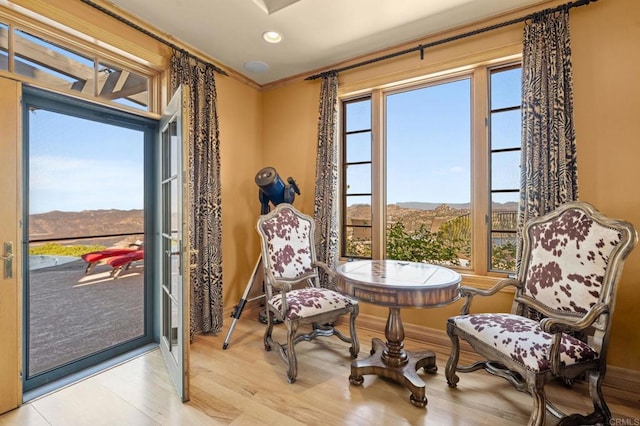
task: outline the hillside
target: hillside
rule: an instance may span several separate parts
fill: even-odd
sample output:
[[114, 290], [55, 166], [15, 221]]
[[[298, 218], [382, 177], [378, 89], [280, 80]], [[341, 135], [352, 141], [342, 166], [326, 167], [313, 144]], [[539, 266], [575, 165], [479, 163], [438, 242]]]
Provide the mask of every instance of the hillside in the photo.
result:
[[126, 234], [138, 234], [144, 232], [143, 210], [89, 210], [78, 212], [69, 212], [55, 211], [39, 214], [29, 215], [29, 229], [30, 239], [41, 240], [81, 237], [97, 235]]
[[[434, 210], [444, 204], [442, 203], [420, 202], [400, 202], [393, 205], [408, 209], [429, 210]], [[518, 202], [496, 203], [494, 202], [491, 208], [495, 211], [516, 211], [518, 207]], [[446, 205], [454, 209], [459, 210], [470, 210], [470, 203], [447, 203]]]
[[[428, 230], [435, 231], [439, 228], [441, 224], [452, 218], [468, 214], [470, 209], [466, 208], [457, 209], [448, 205], [442, 204], [433, 209], [407, 208], [399, 204], [391, 204], [387, 206], [387, 223], [402, 222], [408, 232], [412, 232], [424, 224]], [[348, 207], [347, 212], [347, 217], [355, 219], [370, 219], [371, 209], [370, 205], [353, 205]], [[416, 203], [406, 203], [410, 205]]]

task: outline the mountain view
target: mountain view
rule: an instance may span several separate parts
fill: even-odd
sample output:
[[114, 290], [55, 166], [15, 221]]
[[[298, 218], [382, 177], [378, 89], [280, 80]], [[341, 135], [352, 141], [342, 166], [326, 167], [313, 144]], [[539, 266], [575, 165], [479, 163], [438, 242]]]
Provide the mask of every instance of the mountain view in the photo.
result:
[[[391, 204], [387, 205], [387, 223], [403, 222], [406, 230], [410, 232], [414, 231], [423, 225], [429, 230], [433, 232], [437, 231], [443, 223], [455, 218], [470, 214], [470, 203], [453, 203], [449, 204], [422, 202], [403, 202], [401, 203]], [[348, 222], [355, 224], [363, 224], [362, 221], [368, 221], [371, 217], [371, 206], [367, 204], [355, 204], [347, 208], [347, 214]], [[496, 218], [500, 217], [503, 221], [505, 216], [498, 213], [500, 212], [517, 212], [518, 203], [514, 202], [508, 203], [493, 203], [492, 209]], [[514, 213], [507, 213], [507, 216], [512, 216]], [[501, 227], [501, 229], [510, 229], [510, 227]], [[508, 218], [511, 224], [512, 218]]]
[[[29, 215], [29, 232], [31, 240], [51, 240], [102, 235], [125, 234], [141, 234], [144, 230], [143, 210], [87, 210], [79, 212], [73, 212], [53, 211], [45, 213]], [[122, 236], [115, 239], [121, 240]]]

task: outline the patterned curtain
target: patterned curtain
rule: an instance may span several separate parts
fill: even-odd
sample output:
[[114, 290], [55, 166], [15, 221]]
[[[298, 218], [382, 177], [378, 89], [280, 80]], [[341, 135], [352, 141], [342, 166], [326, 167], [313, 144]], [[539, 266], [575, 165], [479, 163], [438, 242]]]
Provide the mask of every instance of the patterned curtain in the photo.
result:
[[[577, 200], [578, 192], [575, 135], [573, 116], [573, 87], [568, 8], [559, 12], [537, 15], [524, 27], [522, 97], [522, 140], [521, 187], [518, 222], [518, 235], [521, 236], [522, 227], [528, 220], [547, 213], [566, 202]], [[516, 263], [518, 270], [521, 260], [520, 247], [518, 245]]]
[[216, 104], [217, 98], [213, 67], [183, 52], [174, 51], [171, 60], [171, 87], [174, 92], [181, 83], [190, 87], [189, 111], [189, 132], [189, 224], [190, 228], [189, 241], [192, 252], [190, 263], [198, 265], [190, 273], [191, 315], [190, 322], [191, 338], [197, 333], [210, 331], [217, 332], [222, 328], [222, 299], [221, 206], [219, 130]]
[[[325, 262], [332, 269], [336, 268], [338, 256], [337, 203], [337, 173], [338, 169], [337, 142], [338, 99], [338, 77], [335, 72], [324, 76], [322, 80], [319, 107], [318, 140], [316, 167], [315, 198], [314, 213], [316, 222], [317, 256], [318, 260]], [[329, 277], [323, 274], [320, 279], [321, 287], [331, 287], [335, 284], [329, 281]]]

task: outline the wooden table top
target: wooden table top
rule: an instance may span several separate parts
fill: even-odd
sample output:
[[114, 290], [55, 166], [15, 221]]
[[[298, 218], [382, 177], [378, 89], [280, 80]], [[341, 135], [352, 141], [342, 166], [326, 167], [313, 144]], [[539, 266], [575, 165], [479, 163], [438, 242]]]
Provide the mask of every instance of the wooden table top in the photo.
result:
[[349, 262], [339, 265], [336, 269], [338, 290], [358, 300], [384, 306], [395, 307], [413, 307], [417, 308], [441, 306], [451, 303], [459, 298], [459, 288], [461, 277], [457, 272], [441, 266], [423, 263], [389, 260], [362, 260]]

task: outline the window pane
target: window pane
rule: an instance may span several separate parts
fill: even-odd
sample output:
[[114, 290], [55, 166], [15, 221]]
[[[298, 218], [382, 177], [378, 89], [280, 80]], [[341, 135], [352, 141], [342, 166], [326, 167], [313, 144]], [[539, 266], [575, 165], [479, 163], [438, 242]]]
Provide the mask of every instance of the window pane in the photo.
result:
[[9, 28], [8, 25], [0, 22], [0, 70], [8, 70], [8, 32]]
[[371, 211], [371, 196], [347, 196], [346, 221], [345, 225], [371, 225], [372, 212]]
[[344, 256], [349, 257], [372, 258], [371, 228], [357, 228], [346, 226], [346, 245], [344, 249]]
[[346, 191], [347, 195], [352, 194], [371, 194], [371, 164], [357, 164], [347, 166], [346, 177]]
[[471, 108], [471, 82], [469, 78], [389, 95], [386, 98], [386, 146], [387, 168], [386, 195], [388, 204], [386, 208], [387, 224], [387, 258], [467, 266], [471, 253], [469, 217], [471, 195], [470, 190], [471, 142], [470, 138]]
[[15, 30], [15, 73], [43, 82], [47, 87], [77, 91], [93, 96], [94, 92], [93, 86], [94, 78], [94, 64], [93, 60], [78, 54], [20, 30]]
[[510, 193], [496, 193], [492, 194], [492, 210], [491, 229], [494, 230], [490, 233], [491, 249], [491, 258], [490, 269], [500, 271], [515, 271], [516, 233], [519, 196], [519, 192], [512, 192]]
[[126, 70], [113, 66], [107, 65], [100, 63], [99, 66], [98, 89], [99, 97], [108, 99], [120, 104], [143, 110], [148, 110], [148, 87], [149, 83], [147, 78]]
[[520, 67], [511, 69], [503, 71], [498, 71], [491, 73], [491, 110], [517, 106], [521, 106], [521, 76], [522, 72]]
[[519, 202], [519, 195], [520, 197], [518, 190], [513, 192], [492, 193], [492, 205], [494, 210], [512, 210], [517, 211]]
[[346, 103], [345, 106], [346, 131], [348, 132], [371, 129], [371, 102], [369, 98], [365, 100]]
[[346, 214], [344, 226], [344, 245], [343, 252], [345, 256], [352, 257], [362, 257], [371, 258], [371, 252], [372, 219], [371, 200], [371, 196], [351, 196], [346, 198], [348, 205], [346, 209]]
[[521, 109], [506, 111], [491, 114], [491, 149], [494, 150], [519, 147], [521, 146]]
[[371, 161], [371, 132], [362, 133], [350, 134], [346, 136], [346, 162], [349, 163]]
[[518, 189], [520, 186], [520, 161], [521, 157], [519, 149], [518, 151], [513, 151], [493, 153], [491, 156], [491, 171], [492, 179], [491, 186], [492, 190], [511, 189]]

